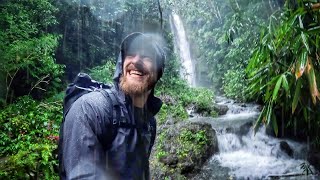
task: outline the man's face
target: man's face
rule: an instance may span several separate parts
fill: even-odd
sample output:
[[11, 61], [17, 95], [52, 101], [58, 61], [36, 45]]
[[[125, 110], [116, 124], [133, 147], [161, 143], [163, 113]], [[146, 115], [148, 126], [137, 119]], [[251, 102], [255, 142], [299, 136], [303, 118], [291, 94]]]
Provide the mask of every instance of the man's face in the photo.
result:
[[147, 92], [152, 89], [157, 81], [156, 62], [152, 59], [149, 57], [142, 56], [138, 54], [130, 54], [125, 57], [125, 59], [123, 65], [123, 73], [120, 79], [120, 86], [121, 88], [126, 94], [136, 96], [143, 95]]

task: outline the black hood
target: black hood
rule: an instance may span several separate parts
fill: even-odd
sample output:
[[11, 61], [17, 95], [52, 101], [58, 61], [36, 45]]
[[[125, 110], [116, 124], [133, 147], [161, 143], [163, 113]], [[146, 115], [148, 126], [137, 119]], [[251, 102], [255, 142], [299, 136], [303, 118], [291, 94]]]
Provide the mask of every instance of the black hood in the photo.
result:
[[[135, 39], [143, 37], [144, 39], [148, 41], [148, 45], [153, 47], [152, 48], [156, 55], [156, 59], [158, 72], [158, 80], [160, 79], [163, 73], [164, 67], [164, 63], [166, 58], [165, 54], [165, 44], [163, 40], [159, 36], [151, 34], [146, 34], [139, 32], [135, 32], [125, 37], [121, 44], [120, 48], [120, 52], [117, 60], [116, 67], [113, 79], [114, 80], [114, 84], [119, 93], [119, 96], [124, 102], [126, 97], [119, 87], [120, 78], [123, 72], [123, 63], [125, 56], [126, 52], [128, 49], [130, 45]], [[154, 115], [160, 110], [162, 103], [162, 101], [158, 98], [154, 96], [154, 90], [153, 88], [148, 98], [146, 105], [150, 112]]]

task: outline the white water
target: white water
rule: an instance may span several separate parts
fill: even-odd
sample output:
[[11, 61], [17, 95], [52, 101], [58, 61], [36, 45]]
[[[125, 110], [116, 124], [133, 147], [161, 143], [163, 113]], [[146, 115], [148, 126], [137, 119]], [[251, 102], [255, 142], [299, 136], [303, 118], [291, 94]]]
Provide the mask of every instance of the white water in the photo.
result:
[[[271, 179], [270, 176], [279, 175], [296, 175], [303, 174], [303, 169], [300, 168], [301, 164], [306, 162], [307, 144], [299, 143], [291, 140], [275, 138], [267, 135], [265, 131], [265, 127], [260, 128], [255, 135], [252, 128], [252, 126], [248, 132], [241, 135], [239, 132], [240, 127], [246, 123], [255, 121], [259, 114], [258, 110], [259, 108], [253, 104], [238, 104], [230, 100], [218, 97], [219, 101], [217, 104], [223, 105], [227, 105], [229, 109], [226, 115], [221, 116], [217, 118], [194, 118], [189, 120], [194, 121], [200, 121], [210, 123], [217, 134], [219, 153], [214, 155], [210, 160], [208, 165], [204, 167], [203, 175], [199, 176], [198, 179], [220, 179], [227, 176], [217, 176], [219, 172], [216, 167], [219, 166], [229, 169], [228, 176], [234, 179]], [[293, 151], [293, 155], [290, 156], [280, 149], [280, 141], [286, 141]], [[320, 177], [308, 176], [303, 176], [286, 177], [281, 179], [316, 179]], [[312, 171], [315, 173], [315, 169], [311, 166]]]
[[175, 38], [175, 50], [177, 54], [179, 54], [182, 66], [180, 71], [181, 77], [187, 80], [188, 84], [191, 86], [195, 86], [195, 75], [194, 64], [191, 57], [189, 44], [187, 40], [186, 33], [183, 24], [178, 14], [172, 13], [170, 21], [171, 28]]
[[303, 170], [299, 166], [306, 161], [300, 158], [305, 156], [302, 152], [306, 152], [306, 145], [289, 140], [285, 140], [293, 150], [293, 157], [291, 157], [280, 149], [280, 140], [266, 135], [264, 129], [266, 128], [262, 128], [254, 135], [252, 128], [247, 135], [240, 137], [232, 133], [227, 133], [218, 135], [218, 143], [220, 154], [213, 156], [212, 160], [217, 161], [224, 167], [227, 167], [231, 169], [231, 174], [237, 178], [251, 179], [256, 178], [266, 178], [270, 175], [297, 174], [302, 174]]

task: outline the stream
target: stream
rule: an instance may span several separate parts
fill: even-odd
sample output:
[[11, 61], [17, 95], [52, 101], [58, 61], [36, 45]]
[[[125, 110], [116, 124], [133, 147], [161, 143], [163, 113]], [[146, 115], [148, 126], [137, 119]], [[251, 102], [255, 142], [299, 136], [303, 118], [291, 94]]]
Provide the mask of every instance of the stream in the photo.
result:
[[[231, 100], [221, 97], [217, 97], [217, 104], [223, 105], [227, 105], [229, 109], [226, 115], [220, 116], [216, 118], [211, 118], [199, 117], [191, 118], [190, 121], [197, 121], [210, 123], [217, 134], [218, 141], [219, 153], [215, 154], [207, 163], [200, 172], [194, 179], [298, 179], [320, 179], [320, 175], [313, 175], [305, 176], [301, 164], [306, 163], [307, 152], [308, 148], [307, 144], [296, 142], [292, 140], [275, 138], [266, 134], [266, 127], [261, 127], [255, 134], [252, 128], [253, 123], [257, 118], [259, 114], [259, 106], [252, 104], [235, 103]], [[314, 168], [310, 166], [311, 171], [316, 173]]]

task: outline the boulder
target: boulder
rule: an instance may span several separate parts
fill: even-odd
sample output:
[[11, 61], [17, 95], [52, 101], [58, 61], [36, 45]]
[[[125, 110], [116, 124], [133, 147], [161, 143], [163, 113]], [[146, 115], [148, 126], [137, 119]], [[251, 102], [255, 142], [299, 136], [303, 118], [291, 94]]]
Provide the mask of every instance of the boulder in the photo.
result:
[[163, 179], [167, 178], [172, 179], [181, 179], [194, 176], [198, 172], [199, 172], [204, 164], [212, 155], [218, 151], [218, 146], [216, 134], [212, 128], [210, 124], [205, 123], [193, 122], [179, 122], [179, 123], [161, 128], [161, 132], [158, 133], [156, 141], [150, 159], [150, 170], [152, 179]]
[[288, 155], [288, 156], [293, 157], [293, 150], [292, 149], [286, 141], [281, 141], [280, 144], [280, 149]]
[[235, 133], [240, 136], [244, 136], [244, 135], [248, 134], [248, 133], [253, 126], [253, 122], [248, 122], [240, 126], [239, 130]]
[[214, 104], [214, 109], [218, 114], [219, 115], [225, 115], [229, 109], [227, 105]]

